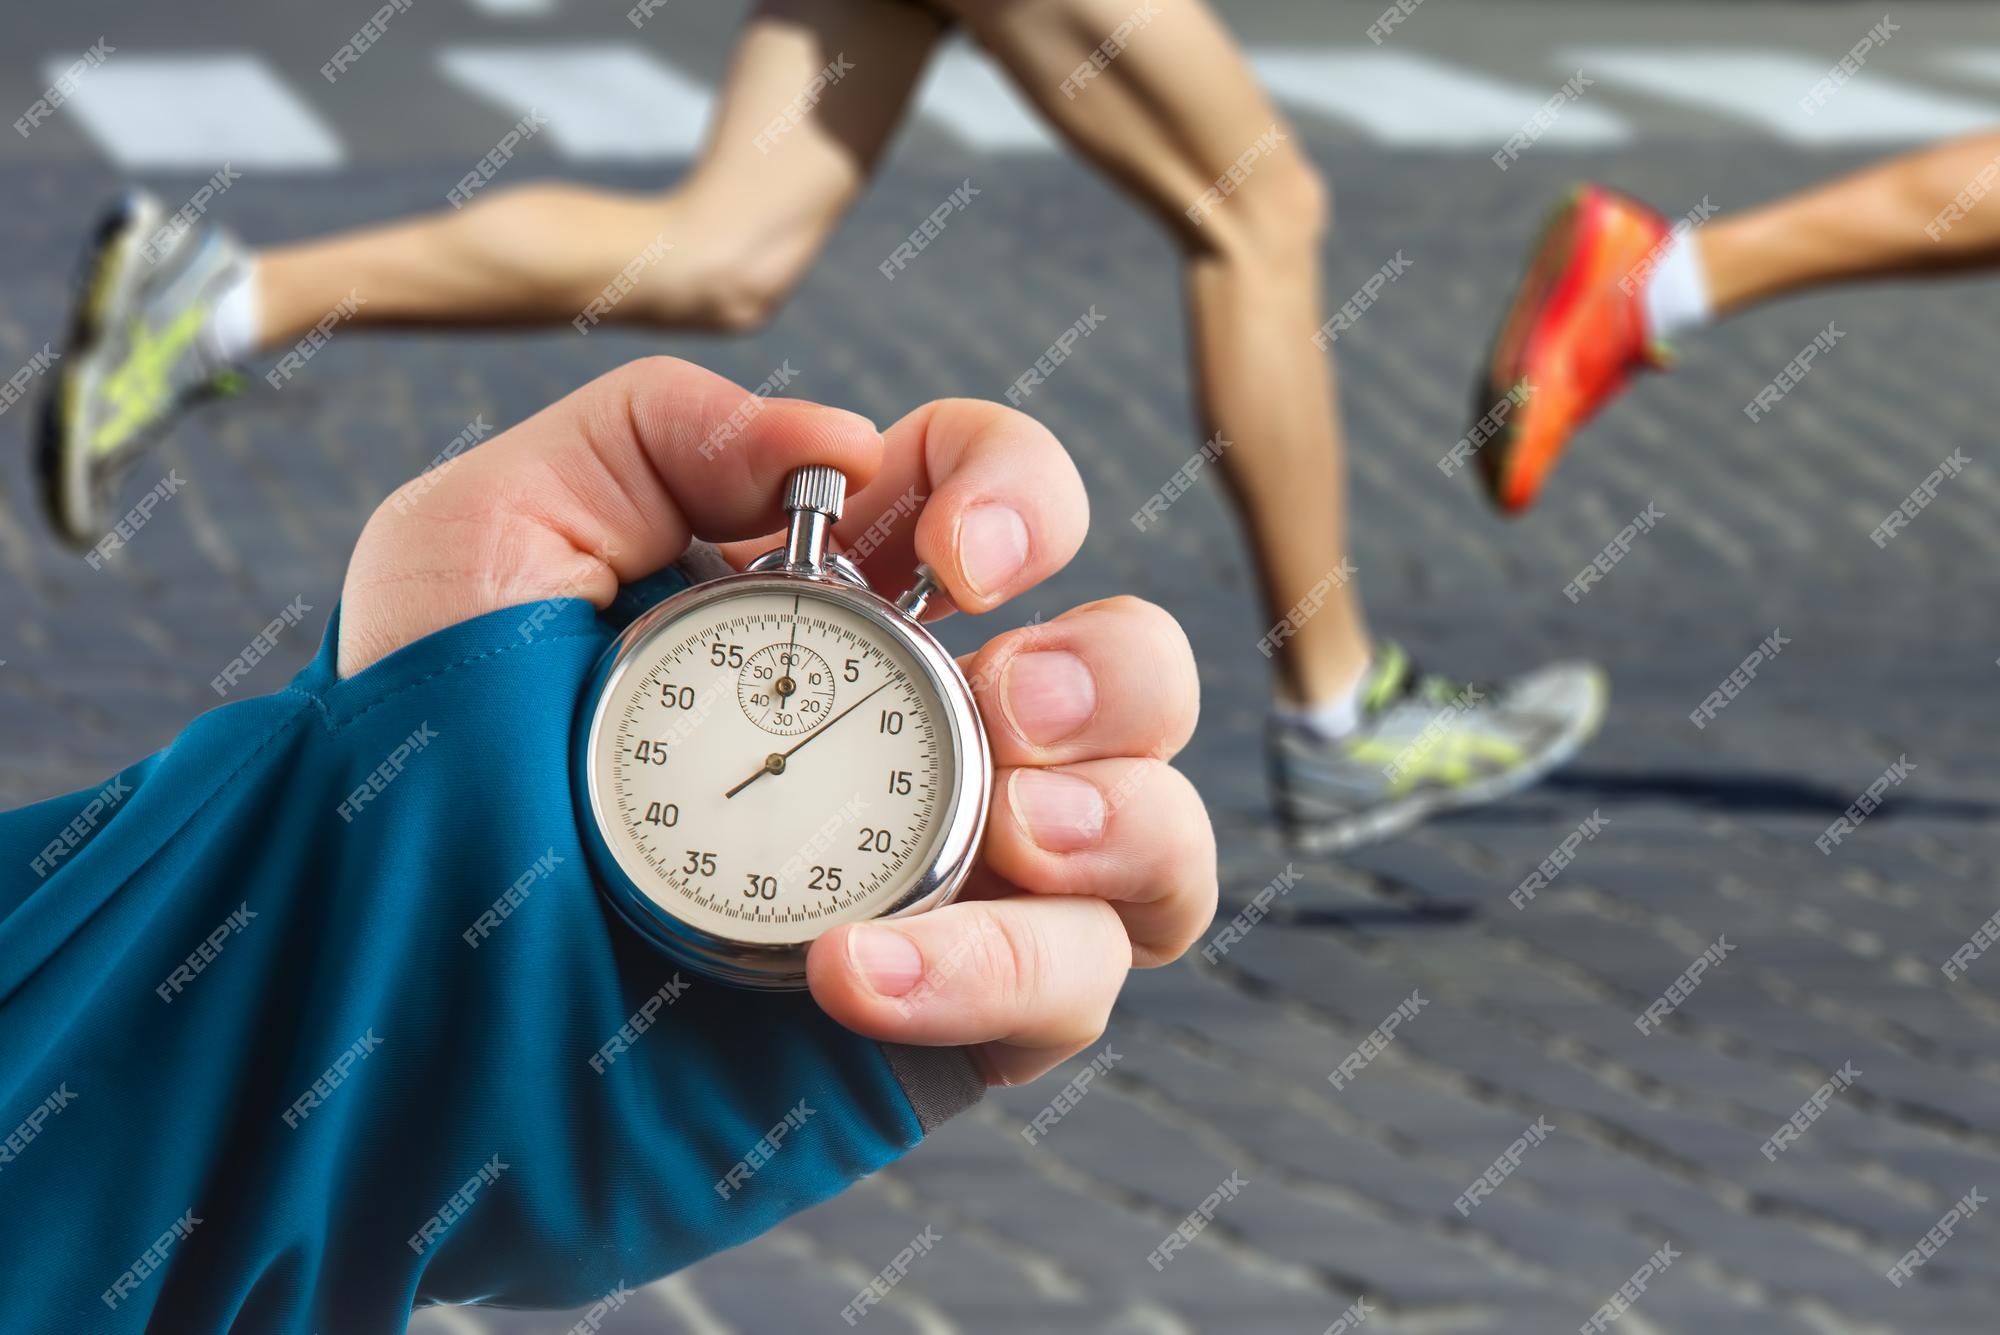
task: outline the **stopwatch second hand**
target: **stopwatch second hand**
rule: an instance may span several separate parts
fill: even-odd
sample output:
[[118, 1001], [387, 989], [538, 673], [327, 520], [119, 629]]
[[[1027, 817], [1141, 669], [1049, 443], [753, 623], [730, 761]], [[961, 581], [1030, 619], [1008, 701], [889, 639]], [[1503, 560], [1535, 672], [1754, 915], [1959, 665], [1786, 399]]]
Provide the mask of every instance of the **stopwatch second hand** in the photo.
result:
[[783, 766], [783, 762], [810, 742], [828, 731], [839, 722], [892, 683], [885, 681], [784, 752], [772, 754], [756, 772], [727, 792], [724, 797], [729, 800], [766, 774], [779, 772]]

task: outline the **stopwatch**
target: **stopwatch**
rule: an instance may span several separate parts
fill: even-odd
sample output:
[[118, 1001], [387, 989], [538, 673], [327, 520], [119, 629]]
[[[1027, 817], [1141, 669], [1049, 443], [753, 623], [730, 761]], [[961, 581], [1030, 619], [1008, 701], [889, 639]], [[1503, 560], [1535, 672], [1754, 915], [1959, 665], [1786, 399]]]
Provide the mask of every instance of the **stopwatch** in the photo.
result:
[[602, 655], [579, 710], [574, 760], [580, 822], [602, 889], [625, 921], [677, 961], [710, 978], [749, 987], [802, 988], [806, 948], [836, 924], [919, 914], [949, 902], [967, 880], [985, 825], [993, 775], [990, 752], [972, 690], [951, 656], [918, 620], [937, 583], [921, 566], [914, 586], [892, 602], [875, 592], [853, 562], [829, 548], [830, 528], [842, 512], [846, 478], [832, 467], [808, 467], [790, 474], [785, 486], [786, 542], [745, 569], [672, 595], [635, 619]]

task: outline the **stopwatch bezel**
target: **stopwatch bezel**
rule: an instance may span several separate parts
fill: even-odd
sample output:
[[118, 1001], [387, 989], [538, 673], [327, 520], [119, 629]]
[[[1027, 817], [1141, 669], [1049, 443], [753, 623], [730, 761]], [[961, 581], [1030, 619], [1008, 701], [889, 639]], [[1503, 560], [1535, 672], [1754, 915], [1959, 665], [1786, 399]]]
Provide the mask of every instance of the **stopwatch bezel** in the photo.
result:
[[670, 596], [632, 621], [601, 655], [578, 710], [573, 749], [573, 775], [584, 842], [606, 897], [625, 922], [674, 959], [704, 976], [744, 987], [791, 991], [805, 986], [805, 954], [811, 942], [773, 944], [741, 941], [710, 933], [678, 917], [648, 894], [611, 845], [593, 762], [609, 702], [618, 697], [626, 674], [642, 663], [643, 647], [671, 624], [715, 603], [758, 593], [800, 594], [841, 605], [903, 644], [940, 701], [948, 725], [957, 778], [931, 855], [887, 907], [856, 922], [906, 918], [950, 903], [968, 879], [985, 829], [993, 780], [991, 754], [971, 688], [952, 657], [927, 629], [870, 589], [832, 574], [750, 572], [719, 577]]

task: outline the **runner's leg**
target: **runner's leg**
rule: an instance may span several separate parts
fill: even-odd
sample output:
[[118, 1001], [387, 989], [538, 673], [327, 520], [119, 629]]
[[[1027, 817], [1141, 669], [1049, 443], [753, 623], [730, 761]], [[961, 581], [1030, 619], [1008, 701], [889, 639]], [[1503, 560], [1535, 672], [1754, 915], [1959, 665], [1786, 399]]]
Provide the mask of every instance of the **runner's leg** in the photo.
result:
[[[672, 246], [638, 275], [638, 284], [606, 317], [627, 322], [734, 330], [761, 322], [789, 291], [859, 190], [893, 129], [942, 26], [939, 17], [901, 0], [763, 0], [746, 24], [727, 74], [704, 152], [685, 178], [664, 194], [636, 194], [554, 183], [497, 189], [462, 208], [267, 250], [258, 256], [258, 344], [266, 350], [291, 343], [355, 290], [363, 299], [353, 324], [557, 324], [575, 318], [625, 266], [660, 239]], [[842, 56], [862, 73], [833, 82], [794, 126], [786, 117], [822, 70]]]
[[[1010, 71], [1019, 86], [1079, 152], [1111, 174], [1172, 231], [1183, 251], [1199, 402], [1206, 428], [1232, 443], [1219, 461], [1247, 529], [1263, 582], [1267, 624], [1276, 623], [1320, 586], [1326, 601], [1278, 651], [1280, 689], [1295, 702], [1317, 703], [1350, 689], [1362, 672], [1370, 649], [1354, 584], [1322, 588], [1347, 553], [1342, 441], [1331, 364], [1311, 341], [1321, 322], [1318, 251], [1327, 212], [1321, 180], [1266, 97], [1231, 36], [1201, 0], [1156, 0], [1152, 16], [1100, 71], [1089, 57], [1138, 7], [1133, 0], [941, 0]], [[1233, 192], [1203, 212], [1200, 201], [1245, 153], [1265, 145]]]

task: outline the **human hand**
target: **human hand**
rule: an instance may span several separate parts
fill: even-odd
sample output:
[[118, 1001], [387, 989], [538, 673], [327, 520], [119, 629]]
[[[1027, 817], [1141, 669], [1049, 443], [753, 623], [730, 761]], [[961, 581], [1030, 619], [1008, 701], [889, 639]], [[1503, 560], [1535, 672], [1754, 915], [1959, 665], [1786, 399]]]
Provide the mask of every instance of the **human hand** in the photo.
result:
[[[951, 604], [970, 613], [991, 610], [1058, 571], [1079, 549], [1089, 520], [1082, 483], [1059, 443], [1033, 419], [991, 403], [951, 399], [922, 406], [881, 433], [859, 415], [795, 400], [764, 400], [724, 448], [702, 447], [754, 397], [724, 378], [671, 358], [652, 358], [621, 367], [409, 487], [422, 504], [384, 504], [358, 540], [343, 594], [337, 669], [346, 678], [420, 637], [491, 611], [566, 596], [607, 607], [621, 587], [673, 563], [696, 537], [718, 543], [736, 566], [774, 545], [784, 477], [809, 463], [839, 467], [850, 484], [836, 539], [851, 544], [912, 494], [926, 499], [915, 523], [891, 524], [861, 564], [878, 589], [903, 588], [920, 560], [934, 570]], [[981, 863], [959, 902], [914, 919], [836, 927], [812, 946], [807, 975], [818, 1004], [848, 1028], [881, 1041], [970, 1047], [990, 1083], [1027, 1081], [1090, 1043], [1102, 1030], [1129, 968], [1173, 961], [1210, 921], [1217, 893], [1212, 829], [1195, 789], [1165, 762], [1189, 739], [1197, 713], [1198, 681], [1186, 636], [1162, 610], [1133, 598], [1112, 598], [1000, 636], [961, 662], [979, 701], [998, 769]]]

